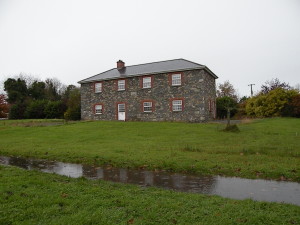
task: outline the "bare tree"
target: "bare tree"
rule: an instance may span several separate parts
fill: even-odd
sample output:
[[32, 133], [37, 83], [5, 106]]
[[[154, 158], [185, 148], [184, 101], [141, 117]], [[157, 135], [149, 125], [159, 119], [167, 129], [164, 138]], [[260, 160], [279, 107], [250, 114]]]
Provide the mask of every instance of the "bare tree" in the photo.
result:
[[22, 73], [21, 73], [18, 75], [12, 77], [17, 80], [17, 79], [21, 78], [20, 79], [25, 81], [26, 85], [28, 88], [32, 86], [32, 85], [35, 81], [38, 82], [40, 81], [40, 79], [35, 77], [30, 74]]
[[288, 83], [282, 82], [277, 78], [273, 79], [265, 82], [266, 83], [261, 86], [261, 92], [262, 94], [266, 94], [270, 92], [270, 91], [275, 89], [280, 88], [288, 90], [291, 89], [290, 85]]
[[238, 95], [236, 90], [231, 83], [228, 80], [223, 83], [218, 84], [217, 93], [217, 97], [230, 97], [237, 101], [238, 99]]

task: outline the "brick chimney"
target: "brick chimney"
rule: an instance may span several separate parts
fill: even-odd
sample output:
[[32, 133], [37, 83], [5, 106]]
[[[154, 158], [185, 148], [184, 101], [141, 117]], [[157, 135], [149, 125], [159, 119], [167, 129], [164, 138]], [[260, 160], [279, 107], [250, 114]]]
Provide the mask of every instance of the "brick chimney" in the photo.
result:
[[117, 69], [119, 70], [125, 67], [125, 63], [121, 60], [120, 59], [117, 63]]

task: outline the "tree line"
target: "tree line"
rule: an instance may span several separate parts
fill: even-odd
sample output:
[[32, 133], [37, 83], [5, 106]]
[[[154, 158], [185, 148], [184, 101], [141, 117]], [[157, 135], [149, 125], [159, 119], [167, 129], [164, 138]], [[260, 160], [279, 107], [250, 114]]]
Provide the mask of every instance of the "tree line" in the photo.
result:
[[292, 88], [288, 83], [282, 82], [277, 78], [267, 81], [261, 86], [260, 90], [257, 94], [252, 97], [246, 97], [238, 98], [237, 92], [233, 86], [228, 80], [223, 83], [218, 85], [217, 94], [217, 114], [218, 118], [222, 119], [226, 117], [228, 109], [230, 109], [231, 118], [232, 117], [238, 118], [249, 117], [261, 118], [266, 117], [276, 117], [280, 116], [293, 117], [300, 117], [300, 89]]
[[6, 97], [4, 94], [0, 95], [0, 117], [3, 117], [8, 114], [8, 119], [26, 119], [63, 118], [69, 120], [80, 120], [80, 88], [74, 85], [63, 85], [57, 78], [48, 78], [43, 81], [29, 76], [22, 76], [22, 75], [16, 78], [8, 78], [4, 83], [4, 89], [6, 93]]
[[[0, 118], [5, 118], [8, 114], [9, 119], [25, 119], [34, 118], [38, 119], [49, 118], [63, 118], [69, 120], [80, 120], [80, 88], [73, 85], [63, 85], [57, 78], [48, 78], [43, 81], [36, 78], [21, 75], [15, 78], [8, 78], [4, 83], [4, 88], [6, 95], [0, 93]], [[222, 119], [227, 117], [228, 110], [230, 110], [230, 116], [235, 118], [252, 117], [268, 117], [281, 116], [300, 117], [300, 90], [292, 87], [288, 84], [276, 78], [266, 82], [261, 87], [259, 92], [252, 97], [245, 97], [239, 98], [237, 92], [231, 83], [227, 81], [218, 85], [217, 90], [217, 118]]]

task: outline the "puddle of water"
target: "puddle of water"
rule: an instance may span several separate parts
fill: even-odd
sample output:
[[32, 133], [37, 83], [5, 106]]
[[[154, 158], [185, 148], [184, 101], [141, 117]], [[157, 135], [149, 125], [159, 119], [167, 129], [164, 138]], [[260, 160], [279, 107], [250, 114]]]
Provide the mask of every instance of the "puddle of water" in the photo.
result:
[[29, 170], [38, 170], [43, 172], [52, 173], [68, 176], [73, 178], [84, 177], [91, 179], [99, 179], [116, 182], [135, 184], [142, 186], [153, 186], [177, 191], [197, 193], [213, 195], [217, 195], [234, 199], [251, 199], [261, 201], [290, 203], [300, 206], [300, 183], [281, 181], [257, 180], [216, 176], [195, 176], [183, 174], [162, 172], [157, 172], [142, 170], [136, 170], [120, 168], [115, 168], [97, 167], [86, 165], [66, 163], [51, 161], [38, 160], [15, 157], [10, 157], [0, 156], [0, 164], [5, 165], [11, 165], [23, 168]]

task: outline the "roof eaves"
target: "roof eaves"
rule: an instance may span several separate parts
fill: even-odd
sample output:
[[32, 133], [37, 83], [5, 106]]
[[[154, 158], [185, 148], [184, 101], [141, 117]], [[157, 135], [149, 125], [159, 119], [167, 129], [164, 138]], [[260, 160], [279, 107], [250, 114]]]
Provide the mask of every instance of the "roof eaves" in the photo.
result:
[[84, 81], [90, 79], [94, 77], [102, 74], [115, 69], [116, 68], [111, 68], [113, 69], [110, 69], [101, 73], [94, 75], [82, 80], [78, 81], [77, 83], [81, 84], [82, 83], [87, 83], [91, 81], [86, 82]]
[[216, 79], [218, 79], [218, 76], [213, 73], [207, 66], [204, 66], [204, 69], [211, 75]]
[[[186, 71], [198, 69], [205, 69], [206, 67], [202, 65], [198, 67], [188, 68], [173, 70], [169, 70], [163, 71], [142, 73], [130, 75], [122, 76], [123, 77], [121, 78], [128, 77], [135, 77], [149, 75], [159, 74], [168, 73], [184, 71]], [[81, 84], [84, 83], [89, 83], [97, 81], [108, 80], [112, 80], [119, 79], [122, 77], [120, 76], [115, 77], [102, 79], [100, 79], [90, 80], [85, 82], [85, 80], [89, 79], [88, 77], [87, 79], [77, 82]], [[215, 74], [214, 76], [216, 77]], [[100, 75], [99, 73], [98, 75]], [[94, 77], [93, 75], [92, 77]]]

